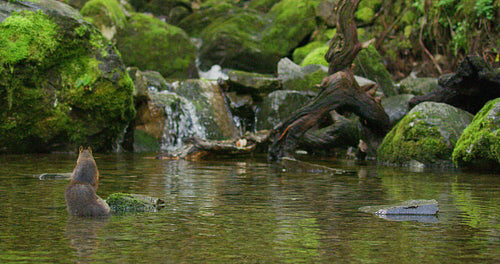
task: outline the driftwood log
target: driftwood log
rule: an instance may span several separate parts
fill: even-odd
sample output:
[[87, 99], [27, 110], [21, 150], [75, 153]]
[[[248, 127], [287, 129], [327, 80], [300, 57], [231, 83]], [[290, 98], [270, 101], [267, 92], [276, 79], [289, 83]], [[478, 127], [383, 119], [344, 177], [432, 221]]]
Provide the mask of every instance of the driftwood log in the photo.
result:
[[457, 71], [454, 73], [444, 75], [439, 78], [438, 83], [439, 85], [437, 89], [425, 95], [413, 97], [408, 103], [410, 109], [422, 102], [427, 101], [442, 102], [460, 108], [473, 114], [477, 113], [484, 105], [488, 101], [500, 97], [500, 71], [494, 69], [482, 58], [478, 56], [467, 56], [459, 65]]
[[324, 79], [321, 84], [321, 89], [317, 96], [304, 106], [293, 113], [291, 117], [276, 126], [271, 133], [272, 144], [269, 148], [268, 159], [275, 160], [285, 157], [293, 157], [293, 153], [297, 147], [300, 138], [310, 129], [314, 127], [327, 115], [334, 110], [338, 112], [352, 112], [360, 118], [361, 123], [377, 134], [384, 135], [390, 127], [389, 119], [379, 101], [374, 98], [366, 90], [361, 88], [355, 80], [351, 68], [352, 64], [359, 51], [370, 43], [360, 44], [357, 35], [357, 29], [354, 23], [354, 14], [360, 1], [340, 0], [338, 4], [338, 12], [337, 33], [332, 39], [330, 47], [325, 57], [329, 64], [329, 76]]
[[183, 147], [171, 153], [161, 154], [156, 158], [161, 159], [174, 159], [197, 160], [204, 159], [215, 156], [227, 155], [232, 157], [236, 155], [244, 155], [252, 153], [261, 146], [266, 144], [269, 137], [270, 132], [266, 130], [262, 130], [255, 133], [250, 133], [248, 132], [240, 138], [233, 140], [210, 140], [194, 137], [187, 141]]

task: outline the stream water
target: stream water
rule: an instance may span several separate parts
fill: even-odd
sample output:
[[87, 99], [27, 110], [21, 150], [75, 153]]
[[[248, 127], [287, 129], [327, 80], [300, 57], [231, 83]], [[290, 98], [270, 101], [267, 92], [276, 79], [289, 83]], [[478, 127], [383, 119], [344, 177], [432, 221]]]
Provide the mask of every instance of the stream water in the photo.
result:
[[[380, 167], [375, 164], [357, 165], [350, 161], [322, 160], [313, 161], [326, 166], [347, 170], [346, 174], [336, 174], [320, 167], [268, 164], [264, 157], [255, 157], [197, 162], [156, 160], [142, 155], [95, 155], [101, 176], [98, 194], [104, 198], [115, 192], [139, 193], [164, 199], [168, 206], [157, 213], [128, 214], [101, 219], [68, 217], [64, 203], [64, 189], [68, 181], [63, 178], [49, 178], [41, 180], [36, 176], [45, 173], [70, 173], [76, 162], [76, 155], [64, 154], [45, 155], [4, 155], [0, 157], [0, 263], [194, 263], [500, 263], [500, 175], [437, 170], [414, 172], [401, 168]], [[392, 221], [358, 211], [363, 206], [396, 203], [411, 199], [437, 199], [440, 210], [438, 217], [415, 221]]]

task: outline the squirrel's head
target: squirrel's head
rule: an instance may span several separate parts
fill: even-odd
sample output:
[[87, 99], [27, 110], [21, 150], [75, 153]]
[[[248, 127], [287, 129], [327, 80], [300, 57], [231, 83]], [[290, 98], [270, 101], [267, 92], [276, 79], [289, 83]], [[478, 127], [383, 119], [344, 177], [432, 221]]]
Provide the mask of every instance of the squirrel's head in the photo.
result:
[[79, 148], [79, 157], [92, 157], [93, 159], [91, 147], [83, 148], [85, 147], [81, 146]]

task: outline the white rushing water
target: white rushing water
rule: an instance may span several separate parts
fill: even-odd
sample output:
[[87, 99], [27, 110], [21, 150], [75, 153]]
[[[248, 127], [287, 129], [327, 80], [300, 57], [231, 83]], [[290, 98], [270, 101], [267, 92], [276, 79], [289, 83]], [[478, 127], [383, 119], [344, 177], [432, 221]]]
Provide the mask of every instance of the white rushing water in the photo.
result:
[[195, 136], [201, 138], [206, 138], [206, 131], [205, 127], [201, 125], [194, 106], [192, 102], [183, 97], [169, 91], [163, 91], [158, 94], [166, 104], [164, 108], [166, 116], [161, 145], [161, 150], [169, 152], [184, 146], [184, 140]]

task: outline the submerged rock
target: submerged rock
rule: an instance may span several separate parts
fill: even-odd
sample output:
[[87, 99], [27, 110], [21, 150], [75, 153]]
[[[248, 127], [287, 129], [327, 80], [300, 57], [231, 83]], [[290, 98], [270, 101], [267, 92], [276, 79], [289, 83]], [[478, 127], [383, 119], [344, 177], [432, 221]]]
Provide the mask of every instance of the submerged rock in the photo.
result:
[[497, 171], [500, 170], [500, 97], [487, 103], [476, 115], [469, 126], [464, 131], [457, 143], [453, 152], [453, 162], [458, 166], [470, 169], [481, 169], [485, 170], [492, 169]]
[[412, 109], [385, 137], [378, 150], [378, 157], [379, 161], [391, 164], [408, 165], [411, 160], [415, 160], [428, 166], [441, 165], [447, 166], [452, 165], [451, 160], [451, 155], [455, 144], [465, 128], [472, 120], [472, 115], [460, 109], [442, 103], [424, 102]]

